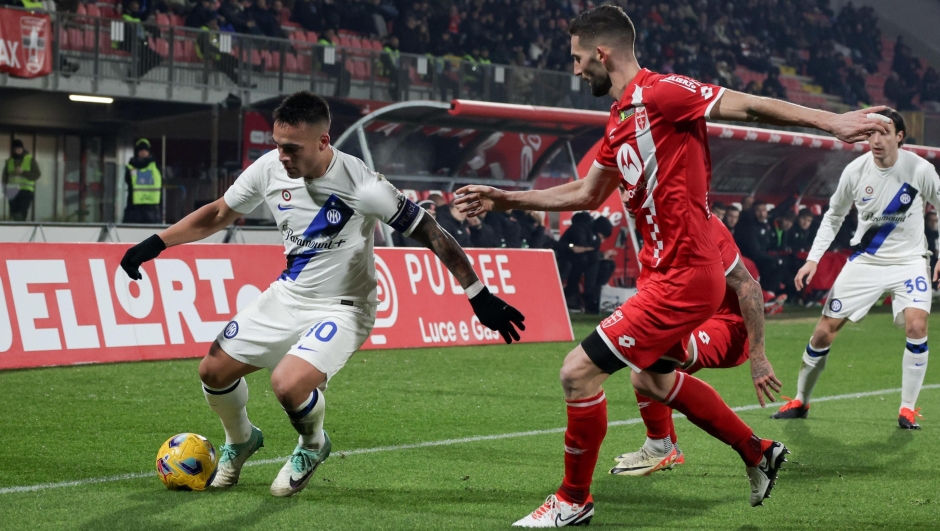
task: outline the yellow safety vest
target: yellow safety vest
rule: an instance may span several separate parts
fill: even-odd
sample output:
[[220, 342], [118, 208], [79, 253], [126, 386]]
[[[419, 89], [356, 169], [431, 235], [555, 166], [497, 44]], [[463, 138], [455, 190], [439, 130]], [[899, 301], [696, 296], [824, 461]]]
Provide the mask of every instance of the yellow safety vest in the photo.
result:
[[132, 198], [132, 204], [137, 205], [159, 205], [161, 200], [162, 176], [154, 161], [152, 162], [144, 168], [137, 168], [129, 164], [127, 166], [131, 176]]
[[32, 10], [39, 10], [44, 9], [43, 5], [41, 1], [21, 0], [22, 4], [23, 4], [24, 8]]
[[[214, 48], [214, 51], [219, 52], [220, 48], [220, 32], [213, 30], [207, 26], [202, 26], [199, 30], [211, 33], [208, 42], [210, 47]], [[197, 38], [195, 45], [195, 50], [197, 55], [200, 60], [204, 59], [204, 52], [201, 45], [203, 38]], [[220, 60], [221, 56], [221, 53], [215, 53], [213, 59]], [[208, 50], [211, 54], [213, 50]]]
[[[29, 179], [23, 176], [14, 176], [13, 172], [15, 169], [15, 162], [12, 157], [7, 160], [8, 184], [16, 186], [21, 190], [33, 192], [35, 191], [35, 181]], [[25, 154], [22, 160], [21, 168], [23, 172], [28, 172], [31, 170], [33, 158], [31, 154]]]

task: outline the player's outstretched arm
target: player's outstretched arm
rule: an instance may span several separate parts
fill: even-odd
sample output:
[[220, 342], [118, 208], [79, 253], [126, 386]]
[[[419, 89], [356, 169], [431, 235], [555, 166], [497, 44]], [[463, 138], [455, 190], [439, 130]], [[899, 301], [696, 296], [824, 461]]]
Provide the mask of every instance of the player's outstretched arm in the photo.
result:
[[429, 214], [424, 216], [409, 236], [433, 251], [455, 277], [466, 292], [473, 310], [483, 325], [500, 333], [507, 344], [521, 339], [518, 330], [525, 330], [523, 314], [493, 294], [481, 283], [464, 251], [450, 234], [441, 228]]
[[763, 295], [761, 287], [751, 276], [740, 260], [726, 277], [726, 284], [737, 294], [741, 311], [748, 334], [749, 350], [749, 356], [753, 381], [761, 407], [765, 407], [764, 395], [772, 402], [776, 401], [773, 391], [779, 393], [781, 388], [781, 383], [776, 377], [772, 367], [765, 354], [764, 341], [764, 328]]
[[214, 202], [202, 207], [168, 228], [159, 234], [155, 234], [131, 248], [126, 252], [121, 262], [121, 266], [129, 277], [134, 280], [140, 280], [142, 277], [139, 271], [140, 264], [155, 258], [168, 247], [200, 240], [213, 234], [223, 229], [243, 215], [227, 206], [223, 198], [219, 198]]
[[592, 166], [587, 175], [582, 179], [558, 186], [542, 190], [506, 191], [492, 187], [479, 185], [470, 185], [460, 188], [456, 193], [460, 196], [455, 202], [460, 211], [472, 216], [476, 216], [483, 212], [519, 209], [527, 210], [560, 211], [593, 210], [599, 207], [619, 185], [620, 179], [619, 173]]
[[867, 140], [871, 133], [877, 131], [887, 135], [886, 123], [879, 118], [869, 118], [869, 114], [879, 112], [887, 107], [881, 106], [867, 108], [840, 114], [804, 107], [780, 100], [747, 94], [726, 89], [712, 109], [709, 117], [718, 120], [752, 122], [758, 122], [773, 125], [787, 125], [816, 128], [832, 134], [842, 141], [852, 143]]

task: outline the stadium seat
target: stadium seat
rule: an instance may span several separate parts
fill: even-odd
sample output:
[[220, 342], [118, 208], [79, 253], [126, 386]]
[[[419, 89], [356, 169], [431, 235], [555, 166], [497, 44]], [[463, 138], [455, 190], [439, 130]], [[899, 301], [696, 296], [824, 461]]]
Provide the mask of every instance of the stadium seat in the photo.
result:
[[410, 189], [403, 189], [402, 194], [408, 199], [414, 202], [420, 201], [417, 191]]
[[78, 3], [77, 10], [76, 8], [76, 13], [79, 15], [84, 16], [88, 14], [87, 11], [86, 5], [82, 3]]
[[298, 32], [291, 32], [289, 35], [289, 40], [297, 42], [301, 42], [305, 43], [307, 42], [306, 37], [304, 32]]
[[159, 54], [164, 57], [167, 57], [169, 54], [169, 42], [165, 39], [159, 38], [154, 41], [156, 42], [151, 42], [151, 47]]
[[171, 24], [174, 26], [178, 26], [181, 27], [185, 26], [185, 20], [181, 16], [173, 14], [174, 15], [170, 15]]
[[351, 41], [349, 37], [345, 35], [342, 34], [338, 36], [339, 45], [343, 47], [352, 47]]
[[373, 50], [378, 51], [382, 51], [383, 49], [382, 43], [376, 40], [370, 40], [369, 39], [367, 48], [371, 48]]
[[156, 24], [163, 26], [170, 26], [171, 24], [170, 17], [165, 14], [159, 12], [156, 16]]
[[354, 36], [349, 38], [349, 43], [350, 47], [355, 48], [362, 48], [364, 47], [362, 41], [359, 37]]
[[104, 18], [110, 19], [114, 19], [119, 18], [118, 12], [113, 5], [107, 4], [97, 6], [100, 12], [100, 16]]
[[318, 42], [319, 38], [317, 33], [313, 31], [307, 31], [306, 34], [306, 41], [309, 43], [314, 43], [314, 44]]
[[262, 56], [266, 62], [265, 67], [266, 71], [273, 72], [279, 72], [280, 68], [281, 57], [281, 53], [276, 51], [274, 52], [266, 52], [268, 51], [262, 53]]
[[285, 55], [285, 71], [291, 73], [296, 73], [300, 72], [300, 64], [296, 56], [290, 52]]
[[80, 51], [84, 49], [84, 42], [83, 33], [80, 29], [76, 28], [68, 28], [68, 36], [69, 49]]

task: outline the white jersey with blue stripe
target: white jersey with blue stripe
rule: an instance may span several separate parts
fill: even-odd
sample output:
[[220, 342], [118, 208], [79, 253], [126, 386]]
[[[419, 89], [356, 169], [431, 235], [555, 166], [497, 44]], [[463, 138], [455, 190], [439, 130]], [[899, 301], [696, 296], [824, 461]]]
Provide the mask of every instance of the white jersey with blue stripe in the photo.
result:
[[901, 149], [895, 164], [889, 168], [878, 168], [870, 151], [849, 164], [842, 173], [836, 190], [830, 200], [829, 209], [823, 218], [808, 259], [818, 262], [834, 240], [844, 219], [854, 204], [858, 211], [858, 228], [851, 242], [854, 251], [850, 259], [854, 262], [882, 265], [905, 264], [920, 260], [928, 255], [924, 226], [925, 200], [940, 208], [940, 179], [933, 165], [914, 153]]
[[409, 236], [423, 215], [423, 210], [407, 198], [380, 174], [371, 170], [359, 159], [333, 148], [333, 158], [323, 177], [291, 179], [278, 159], [278, 150], [271, 151], [258, 159], [242, 173], [224, 195], [225, 203], [236, 212], [249, 213], [264, 201], [272, 212], [283, 237], [287, 264], [278, 280], [300, 297], [329, 301], [377, 302], [376, 279], [373, 250], [376, 221], [380, 221]]

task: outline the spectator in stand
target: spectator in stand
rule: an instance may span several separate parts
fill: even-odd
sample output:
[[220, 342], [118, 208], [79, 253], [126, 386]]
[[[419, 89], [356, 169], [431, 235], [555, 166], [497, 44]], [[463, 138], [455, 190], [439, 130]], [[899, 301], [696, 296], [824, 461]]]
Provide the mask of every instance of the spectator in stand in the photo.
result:
[[239, 33], [248, 34], [261, 35], [261, 31], [258, 27], [253, 18], [246, 12], [247, 0], [224, 0], [219, 9], [219, 15], [224, 17], [225, 21], [232, 26], [235, 32]]
[[517, 220], [503, 212], [489, 212], [484, 218], [484, 223], [492, 227], [494, 233], [499, 240], [499, 247], [514, 248], [522, 248], [522, 230]]
[[760, 281], [763, 289], [767, 291], [775, 292], [779, 290], [779, 274], [778, 259], [769, 253], [773, 248], [773, 243], [775, 239], [775, 230], [768, 221], [768, 205], [763, 202], [755, 202], [751, 210], [753, 218], [752, 222], [747, 225], [741, 223], [734, 235], [737, 244], [742, 254], [753, 261], [757, 266], [761, 277]]
[[403, 53], [416, 54], [423, 54], [420, 37], [420, 30], [418, 22], [414, 16], [410, 15], [406, 17], [405, 24], [396, 24], [396, 33], [399, 43], [399, 48]]
[[729, 205], [723, 220], [730, 233], [734, 236], [740, 217], [740, 211], [737, 207], [733, 205]]
[[466, 219], [467, 222], [471, 241], [470, 247], [485, 248], [498, 248], [503, 247], [503, 241], [495, 232], [492, 226], [484, 222], [484, 218], [493, 213], [491, 212], [486, 214]]
[[581, 298], [581, 283], [585, 273], [597, 259], [597, 252], [602, 241], [595, 230], [592, 217], [589, 212], [578, 212], [571, 217], [571, 224], [558, 241], [555, 247], [561, 281], [566, 285], [564, 289], [568, 310], [579, 313], [584, 310]]
[[726, 204], [716, 201], [711, 205], [711, 211], [712, 215], [716, 216], [719, 220], [724, 221], [727, 210]]
[[779, 68], [774, 67], [770, 71], [767, 76], [762, 85], [760, 95], [767, 97], [778, 99], [787, 99], [787, 93], [786, 89], [779, 80], [779, 76], [780, 72]]
[[466, 214], [460, 212], [455, 205], [451, 204], [447, 206], [441, 206], [436, 209], [436, 219], [439, 225], [450, 234], [451, 234], [460, 246], [465, 248], [474, 246], [471, 237], [471, 233], [468, 224]]
[[[787, 235], [794, 226], [797, 217], [792, 212], [788, 211], [781, 216], [775, 218], [773, 223], [774, 231], [770, 254], [777, 259], [778, 282], [783, 285], [784, 301], [788, 297], [796, 297], [797, 293], [793, 280], [797, 270], [793, 268], [794, 259]], [[781, 290], [779, 288], [773, 291], [779, 294]]]
[[607, 217], [599, 216], [592, 221], [592, 229], [597, 238], [595, 251], [587, 256], [588, 260], [587, 269], [584, 273], [584, 289], [583, 296], [585, 312], [591, 314], [599, 313], [600, 292], [603, 286], [608, 283], [615, 270], [616, 265], [612, 259], [616, 254], [616, 250], [610, 249], [601, 253], [600, 248], [605, 240], [609, 238], [613, 231], [613, 226]]
[[801, 262], [797, 269], [802, 265], [802, 261], [805, 261], [805, 255], [811, 249], [813, 241], [815, 237], [815, 228], [814, 226], [815, 216], [809, 208], [803, 208], [798, 214], [796, 222], [786, 234], [786, 246], [790, 248], [794, 255], [800, 258]]
[[921, 103], [929, 101], [934, 102], [940, 102], [940, 75], [933, 66], [927, 68], [923, 77], [921, 87]]
[[514, 210], [511, 214], [513, 218], [519, 225], [521, 232], [522, 239], [521, 248], [540, 248], [545, 249], [553, 247], [554, 241], [549, 231], [543, 224], [544, 216], [542, 212], [521, 210]]
[[199, 0], [185, 18], [185, 26], [198, 29], [206, 25], [213, 13], [212, 2], [209, 0]]
[[435, 206], [439, 208], [447, 205], [447, 201], [442, 194], [435, 192], [430, 192], [427, 199], [433, 202]]
[[884, 93], [887, 98], [894, 103], [894, 107], [900, 111], [916, 109], [912, 101], [916, 93], [916, 89], [908, 85], [895, 70], [889, 74], [884, 87]]
[[267, 0], [254, 0], [254, 2], [246, 11], [249, 17], [255, 21], [255, 23], [262, 34], [269, 37], [281, 38], [285, 38], [286, 36], [280, 25], [280, 14], [268, 7]]

